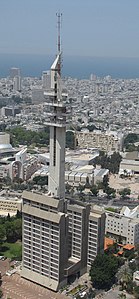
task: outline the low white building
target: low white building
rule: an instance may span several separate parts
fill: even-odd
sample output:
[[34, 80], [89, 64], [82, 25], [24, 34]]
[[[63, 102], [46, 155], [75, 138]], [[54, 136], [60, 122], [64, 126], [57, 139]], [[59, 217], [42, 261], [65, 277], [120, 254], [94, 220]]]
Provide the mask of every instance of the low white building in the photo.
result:
[[120, 213], [117, 213], [106, 211], [106, 222], [105, 233], [119, 242], [119, 241], [123, 243], [124, 244], [131, 244], [135, 246], [135, 245], [139, 244], [139, 206], [132, 210], [131, 210], [127, 207], [123, 207]]
[[16, 214], [18, 210], [21, 211], [22, 205], [21, 193], [8, 192], [4, 190], [0, 194], [0, 216], [8, 216], [6, 215], [10, 214], [10, 216], [16, 215]]
[[125, 172], [125, 170], [128, 174], [139, 173], [139, 161], [133, 160], [122, 159], [121, 163], [120, 164], [119, 174], [124, 174]]
[[105, 176], [109, 174], [109, 170], [107, 169], [98, 168], [94, 169], [94, 184], [98, 183], [99, 182], [103, 182], [103, 180], [104, 176]]

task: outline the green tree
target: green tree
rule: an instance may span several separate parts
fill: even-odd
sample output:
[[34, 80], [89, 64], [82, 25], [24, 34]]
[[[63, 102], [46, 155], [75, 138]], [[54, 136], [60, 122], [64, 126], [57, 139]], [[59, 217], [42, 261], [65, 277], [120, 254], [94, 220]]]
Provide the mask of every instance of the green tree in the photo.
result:
[[19, 238], [21, 241], [22, 235], [22, 221], [21, 217], [20, 219], [17, 218], [16, 220], [15, 217], [12, 221], [10, 220], [11, 221], [6, 221], [5, 224], [6, 236], [7, 242], [14, 242], [18, 240]]
[[15, 239], [17, 240], [21, 240], [22, 238], [22, 220], [20, 217], [19, 219], [15, 219], [13, 222], [14, 231]]
[[94, 287], [98, 289], [109, 289], [115, 281], [115, 275], [118, 269], [119, 265], [119, 259], [116, 257], [112, 255], [101, 254], [97, 256], [91, 266], [90, 272], [91, 280], [93, 284]]
[[17, 210], [16, 218], [22, 218], [22, 214], [21, 211]]
[[82, 193], [85, 188], [85, 186], [80, 184], [77, 186], [77, 191], [79, 191], [79, 193]]
[[134, 292], [133, 292], [136, 299], [139, 299], [139, 286], [135, 286], [134, 288]]
[[7, 242], [15, 242], [16, 241], [14, 227], [13, 222], [9, 221], [11, 222], [7, 221], [5, 224], [6, 236]]
[[118, 173], [119, 171], [120, 162], [122, 161], [122, 157], [121, 156], [118, 152], [115, 152], [111, 155], [110, 160], [110, 168], [109, 169], [111, 173]]
[[14, 258], [14, 259], [21, 260], [22, 258], [22, 245], [19, 246], [19, 243], [18, 246], [15, 246], [11, 248], [10, 253]]
[[90, 287], [88, 293], [87, 294], [87, 298], [90, 299], [95, 298], [96, 294], [94, 290]]
[[128, 290], [131, 294], [133, 291], [133, 286], [132, 281], [133, 281], [131, 272], [129, 268], [125, 268], [122, 273], [121, 276], [120, 283], [122, 287], [122, 290]]
[[90, 189], [90, 190], [94, 196], [97, 196], [99, 191], [98, 187], [95, 185], [93, 185]]
[[36, 176], [33, 178], [33, 182], [35, 182], [35, 184], [43, 186], [46, 185], [48, 185], [48, 176], [43, 176], [43, 177], [39, 175], [40, 176]]
[[44, 131], [40, 132], [34, 132], [30, 130], [26, 130], [26, 129], [20, 127], [20, 126], [16, 126], [18, 127], [8, 130], [9, 134], [10, 132], [11, 142], [13, 146], [15, 146], [19, 144], [23, 144], [25, 145], [27, 144], [28, 146], [34, 143], [34, 144], [41, 145], [48, 145], [49, 143], [49, 128], [47, 127], [44, 128]]
[[71, 188], [72, 188], [70, 184], [69, 186], [68, 182], [65, 186], [66, 192], [68, 194], [70, 194]]
[[4, 240], [5, 240], [6, 236], [6, 232], [4, 224], [0, 224], [0, 243], [1, 245]]
[[121, 190], [120, 189], [119, 193], [122, 199], [123, 199], [127, 198], [128, 194], [129, 196], [131, 192], [130, 188], [125, 188]]
[[0, 289], [0, 298], [4, 297], [3, 296], [3, 293], [1, 287]]
[[94, 165], [99, 164], [97, 165], [101, 165], [102, 168], [110, 169], [108, 170], [112, 173], [118, 173], [119, 171], [120, 161], [121, 163], [122, 158], [120, 154], [116, 152], [115, 152], [110, 156], [108, 156], [102, 152], [99, 157], [96, 158], [94, 162]]
[[89, 125], [88, 124], [87, 129], [91, 132], [97, 129], [95, 125], [91, 124], [93, 125]]
[[118, 251], [118, 247], [117, 243], [112, 244], [114, 245], [109, 245], [107, 249], [106, 254], [110, 255], [111, 254], [116, 254]]
[[89, 177], [87, 175], [86, 179], [85, 188], [90, 188], [91, 184], [90, 186], [89, 180]]
[[105, 190], [106, 195], [107, 193], [108, 198], [112, 198], [110, 197], [114, 198], [116, 193], [116, 190], [113, 188], [107, 187]]
[[126, 148], [129, 144], [133, 144], [139, 140], [139, 135], [138, 135], [134, 133], [130, 133], [125, 137], [124, 141], [124, 145]]
[[108, 175], [105, 175], [103, 178], [103, 185], [104, 193], [107, 188], [108, 188], [109, 184], [109, 179]]
[[74, 132], [68, 131], [66, 133], [66, 147], [72, 149], [76, 148], [75, 147], [75, 136]]

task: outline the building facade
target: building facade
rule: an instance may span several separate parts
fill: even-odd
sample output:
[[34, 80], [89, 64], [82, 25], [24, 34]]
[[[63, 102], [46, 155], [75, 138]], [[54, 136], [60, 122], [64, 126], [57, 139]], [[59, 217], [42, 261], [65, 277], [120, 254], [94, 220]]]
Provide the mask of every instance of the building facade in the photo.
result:
[[88, 268], [90, 268], [92, 263], [97, 255], [99, 253], [103, 253], [104, 249], [104, 244], [105, 226], [105, 215], [104, 210], [100, 207], [96, 206], [93, 206], [89, 215], [88, 230], [88, 245], [87, 260], [87, 264]]
[[68, 233], [68, 220], [67, 215], [63, 212], [64, 208], [63, 201], [55, 199], [50, 197], [32, 193], [24, 191], [23, 196], [23, 254], [23, 261], [22, 276], [39, 284], [49, 288], [56, 291], [66, 283], [66, 278], [64, 275], [64, 268], [67, 263], [68, 255], [67, 241]]
[[123, 210], [123, 208], [120, 214], [118, 213], [110, 212], [106, 212], [106, 225], [105, 230], [106, 234], [115, 239], [116, 241], [121, 242], [124, 244], [130, 244], [135, 245], [139, 244], [139, 220], [138, 216], [135, 216], [135, 214], [128, 213], [128, 214], [122, 212]]

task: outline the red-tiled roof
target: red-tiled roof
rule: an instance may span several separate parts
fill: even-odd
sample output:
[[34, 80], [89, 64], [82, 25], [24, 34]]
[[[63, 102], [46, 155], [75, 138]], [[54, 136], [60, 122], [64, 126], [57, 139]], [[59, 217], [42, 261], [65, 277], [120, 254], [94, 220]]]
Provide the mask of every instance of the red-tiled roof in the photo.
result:
[[113, 244], [115, 243], [113, 239], [112, 239], [105, 237], [104, 242], [104, 250], [107, 250], [109, 246], [115, 245]]
[[132, 250], [136, 247], [130, 244], [127, 244], [123, 246], [123, 249], [130, 250]]

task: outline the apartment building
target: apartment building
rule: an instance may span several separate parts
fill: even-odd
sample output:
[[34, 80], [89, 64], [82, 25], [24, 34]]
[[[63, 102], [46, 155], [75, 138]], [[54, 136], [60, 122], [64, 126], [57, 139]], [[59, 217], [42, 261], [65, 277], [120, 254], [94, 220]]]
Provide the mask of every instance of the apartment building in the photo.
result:
[[61, 200], [48, 196], [32, 192], [24, 191], [23, 194], [23, 206], [22, 210], [23, 214], [23, 266], [21, 275], [26, 278], [49, 288], [57, 292], [62, 287], [67, 284], [71, 276], [81, 276], [89, 270], [91, 264], [98, 253], [103, 252], [104, 246], [105, 218], [105, 214], [103, 210], [96, 206], [90, 212], [90, 204], [83, 203], [70, 199], [67, 204], [62, 198]]
[[123, 141], [123, 137], [122, 135], [118, 135], [117, 132], [110, 131], [102, 132], [98, 130], [91, 132], [84, 131], [82, 132], [76, 132], [75, 134], [79, 148], [97, 148], [106, 152], [114, 152], [114, 151], [118, 152], [122, 150]]
[[87, 270], [87, 259], [88, 229], [88, 222], [90, 210], [90, 205], [86, 204], [82, 204], [79, 202], [72, 200], [71, 199], [69, 203], [67, 206], [67, 212], [69, 220], [68, 233], [68, 256], [72, 258], [77, 259], [80, 263], [78, 270], [78, 271], [80, 275], [84, 274]]
[[88, 268], [90, 268], [92, 263], [97, 255], [99, 253], [103, 253], [104, 249], [104, 244], [105, 226], [105, 216], [104, 209], [98, 206], [94, 205], [91, 209], [89, 217], [88, 226], [88, 247], [87, 260], [87, 264]]

